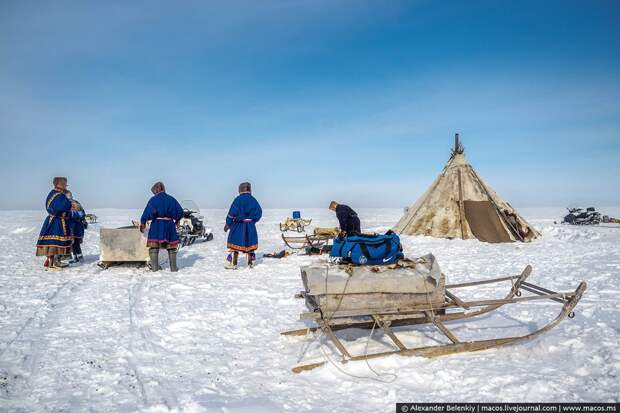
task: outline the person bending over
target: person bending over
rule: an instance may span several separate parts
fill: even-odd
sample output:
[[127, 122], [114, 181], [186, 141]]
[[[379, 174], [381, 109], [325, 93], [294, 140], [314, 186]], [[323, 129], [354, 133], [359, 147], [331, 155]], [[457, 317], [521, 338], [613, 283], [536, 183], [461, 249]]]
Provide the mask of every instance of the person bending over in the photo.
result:
[[359, 218], [357, 214], [353, 209], [346, 205], [340, 204], [339, 205], [336, 201], [332, 201], [329, 206], [329, 209], [335, 212], [338, 220], [341, 232], [343, 232], [347, 235], [361, 234], [360, 222]]

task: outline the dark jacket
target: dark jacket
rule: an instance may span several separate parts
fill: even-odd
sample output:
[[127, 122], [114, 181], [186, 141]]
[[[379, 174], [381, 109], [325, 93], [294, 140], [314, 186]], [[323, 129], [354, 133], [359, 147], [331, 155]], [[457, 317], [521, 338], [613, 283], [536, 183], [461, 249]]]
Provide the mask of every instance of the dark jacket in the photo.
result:
[[357, 214], [353, 209], [346, 205], [339, 204], [336, 208], [336, 215], [339, 222], [340, 227], [341, 231], [345, 231], [348, 235], [361, 233], [360, 225], [360, 221]]
[[86, 214], [82, 206], [79, 202], [74, 199], [73, 201], [77, 203], [78, 207], [77, 210], [71, 210], [70, 220], [70, 224], [72, 232], [73, 238], [83, 238], [84, 236], [85, 229], [87, 226], [85, 219]]

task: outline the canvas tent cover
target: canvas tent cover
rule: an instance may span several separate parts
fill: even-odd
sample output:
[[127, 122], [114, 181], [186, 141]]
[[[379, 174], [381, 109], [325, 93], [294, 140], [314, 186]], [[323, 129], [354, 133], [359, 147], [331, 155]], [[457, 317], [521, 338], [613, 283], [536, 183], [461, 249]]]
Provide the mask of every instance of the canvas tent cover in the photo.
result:
[[462, 150], [457, 144], [452, 156], [442, 172], [432, 185], [412, 207], [408, 208], [395, 227], [396, 233], [408, 235], [426, 235], [442, 238], [456, 238], [469, 239], [476, 238], [482, 241], [495, 243], [499, 242], [530, 241], [540, 235], [509, 203], [505, 201], [490, 187], [482, 179], [468, 162]]

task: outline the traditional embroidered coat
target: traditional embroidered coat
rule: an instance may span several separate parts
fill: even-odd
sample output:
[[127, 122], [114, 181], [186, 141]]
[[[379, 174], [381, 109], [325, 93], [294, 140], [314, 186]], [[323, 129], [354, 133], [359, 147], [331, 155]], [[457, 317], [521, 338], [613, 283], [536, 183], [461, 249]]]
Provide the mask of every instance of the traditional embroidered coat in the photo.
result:
[[54, 189], [48, 195], [46, 201], [46, 208], [48, 216], [43, 223], [41, 231], [37, 243], [37, 255], [43, 256], [56, 255], [65, 255], [70, 253], [71, 247], [73, 240], [70, 226], [71, 204], [70, 200], [61, 192]]
[[226, 223], [229, 227], [228, 241], [227, 244], [228, 248], [234, 251], [247, 252], [255, 251], [258, 246], [258, 237], [255, 224], [262, 218], [262, 210], [257, 200], [249, 193], [241, 193], [233, 202], [230, 208], [226, 219]]
[[141, 223], [144, 225], [147, 221], [151, 221], [150, 228], [148, 234], [147, 246], [151, 247], [172, 248], [176, 247], [179, 242], [179, 239], [176, 228], [176, 224], [182, 217], [183, 213], [183, 209], [175, 198], [164, 192], [160, 192], [152, 197], [148, 202], [141, 218]]
[[85, 217], [86, 213], [80, 203], [74, 200], [78, 205], [78, 210], [71, 210], [70, 225], [73, 237], [80, 239], [84, 237], [85, 227]]

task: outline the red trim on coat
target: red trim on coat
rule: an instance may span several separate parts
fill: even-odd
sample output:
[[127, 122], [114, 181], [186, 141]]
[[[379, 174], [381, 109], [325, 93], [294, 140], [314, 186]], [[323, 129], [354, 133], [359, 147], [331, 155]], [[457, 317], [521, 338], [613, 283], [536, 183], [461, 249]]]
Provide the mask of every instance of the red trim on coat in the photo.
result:
[[227, 247], [232, 250], [243, 252], [250, 252], [254, 251], [258, 248], [257, 244], [251, 246], [245, 247], [230, 243], [227, 243]]
[[166, 243], [171, 245], [175, 245], [179, 243], [181, 241], [179, 240], [173, 241], [159, 240], [147, 239], [147, 243], [154, 243], [161, 244]]

